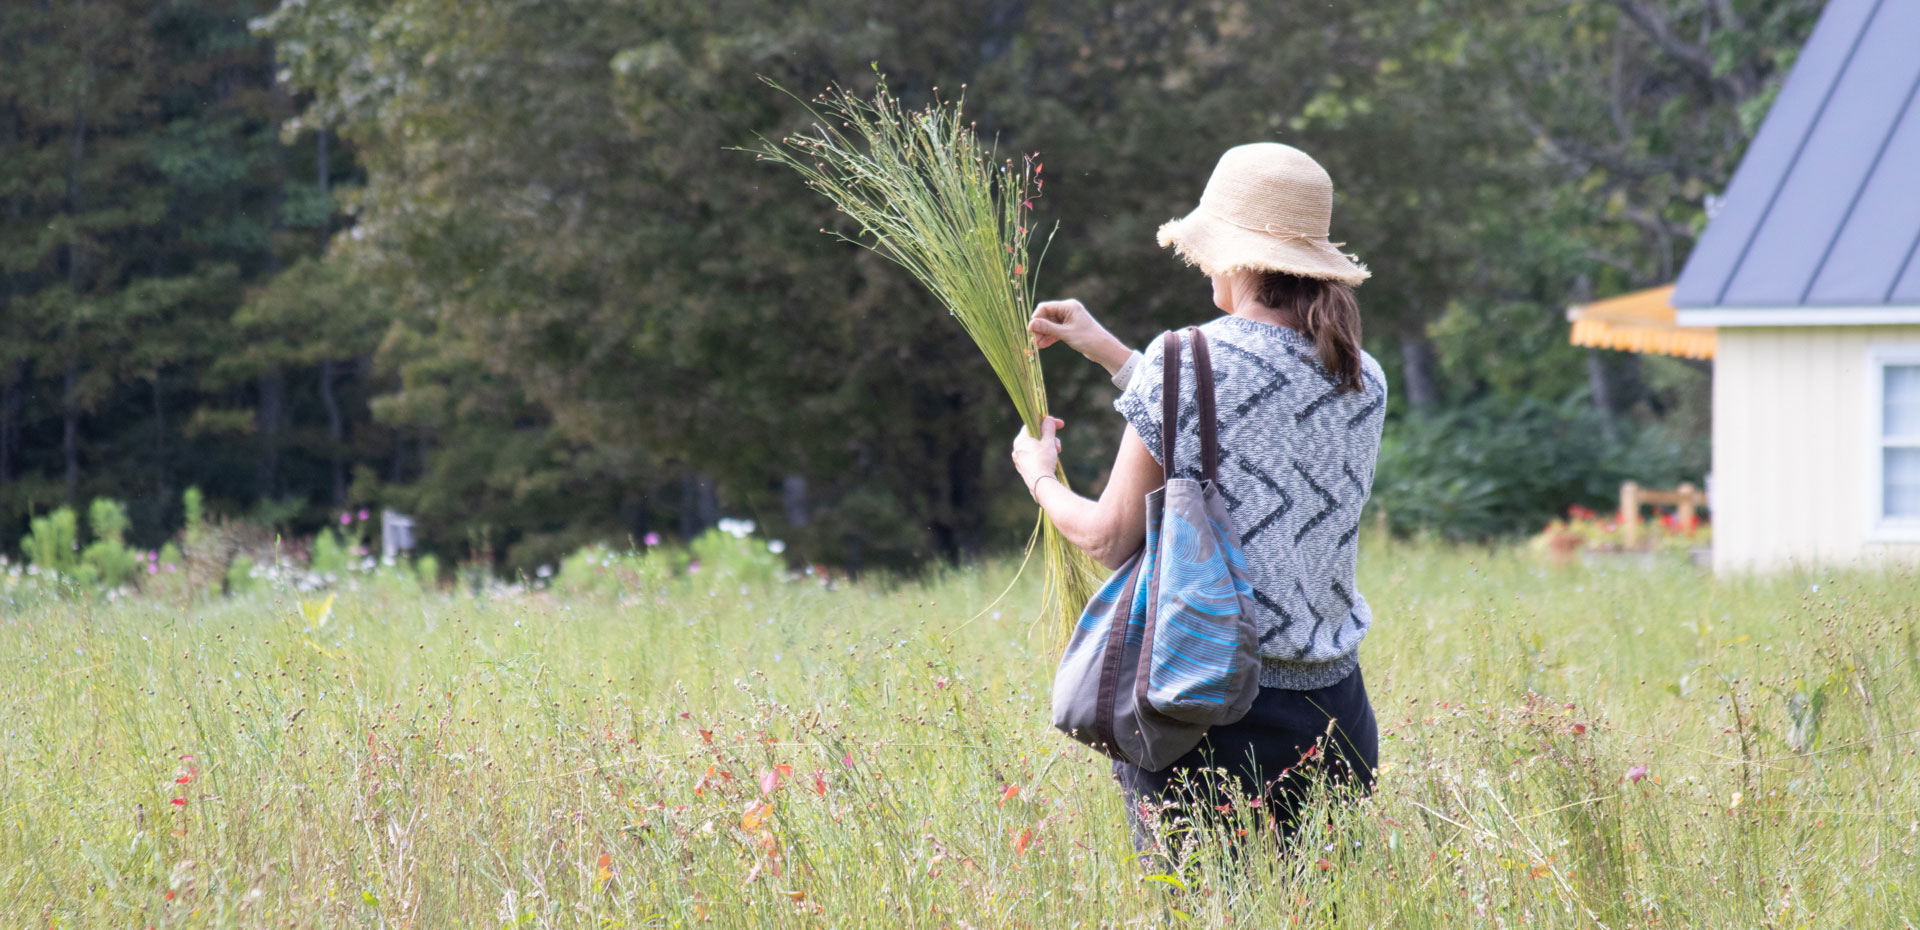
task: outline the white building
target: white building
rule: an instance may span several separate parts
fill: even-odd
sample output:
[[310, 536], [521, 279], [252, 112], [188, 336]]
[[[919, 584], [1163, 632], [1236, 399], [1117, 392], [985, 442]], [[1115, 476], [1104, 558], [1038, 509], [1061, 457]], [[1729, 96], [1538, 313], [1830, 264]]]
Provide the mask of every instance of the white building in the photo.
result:
[[1716, 328], [1713, 410], [1713, 543], [1715, 571], [1897, 559], [1920, 562], [1920, 50], [1920, 0], [1831, 0], [1681, 275], [1672, 298], [1679, 326]]

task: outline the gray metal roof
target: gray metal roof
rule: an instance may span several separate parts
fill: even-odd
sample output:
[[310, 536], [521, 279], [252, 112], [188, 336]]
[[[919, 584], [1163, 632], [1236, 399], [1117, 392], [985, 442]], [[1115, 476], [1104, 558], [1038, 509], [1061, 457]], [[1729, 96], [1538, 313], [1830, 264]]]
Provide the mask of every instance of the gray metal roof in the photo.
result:
[[1682, 310], [1752, 308], [1762, 318], [1765, 308], [1920, 306], [1920, 0], [1831, 0], [1734, 176], [1721, 207], [1707, 227], [1679, 277], [1673, 303]]

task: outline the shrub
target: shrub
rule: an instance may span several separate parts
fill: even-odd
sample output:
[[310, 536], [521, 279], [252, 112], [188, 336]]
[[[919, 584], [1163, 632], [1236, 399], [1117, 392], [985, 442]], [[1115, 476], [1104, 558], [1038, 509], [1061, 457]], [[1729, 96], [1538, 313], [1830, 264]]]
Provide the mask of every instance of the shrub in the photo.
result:
[[1484, 401], [1424, 417], [1391, 422], [1382, 441], [1372, 500], [1397, 532], [1434, 531], [1452, 539], [1478, 539], [1532, 532], [1576, 503], [1613, 510], [1621, 481], [1632, 479], [1656, 488], [1686, 480], [1699, 481], [1705, 465], [1704, 443], [1675, 441], [1656, 428], [1620, 422], [1617, 437], [1610, 440], [1597, 411], [1577, 395], [1557, 404], [1536, 399]]
[[81, 554], [80, 558], [91, 581], [111, 589], [121, 587], [134, 579], [139, 568], [139, 555], [125, 544], [124, 535], [131, 522], [121, 502], [106, 498], [96, 498], [89, 506], [89, 527], [95, 539]]
[[80, 566], [77, 550], [78, 529], [76, 516], [70, 507], [61, 507], [49, 514], [31, 519], [29, 535], [23, 542], [23, 548], [29, 561], [43, 572], [55, 572], [63, 576], [73, 575]]
[[706, 531], [692, 541], [690, 548], [693, 559], [689, 569], [746, 584], [764, 585], [771, 582], [785, 570], [785, 562], [770, 550], [768, 541], [750, 536], [753, 526], [752, 521], [722, 520], [720, 526]]
[[250, 593], [261, 587], [261, 580], [255, 576], [253, 571], [255, 564], [251, 558], [245, 555], [237, 555], [227, 567], [225, 578], [227, 591], [231, 594], [238, 595]]
[[686, 565], [684, 553], [653, 545], [643, 550], [619, 551], [603, 544], [593, 544], [583, 547], [564, 559], [554, 583], [554, 591], [569, 594], [615, 595], [628, 592], [654, 592], [659, 590]]
[[315, 537], [309, 559], [309, 568], [311, 572], [321, 575], [337, 575], [346, 572], [349, 566], [349, 557], [344, 544], [335, 530], [330, 527], [320, 531]]

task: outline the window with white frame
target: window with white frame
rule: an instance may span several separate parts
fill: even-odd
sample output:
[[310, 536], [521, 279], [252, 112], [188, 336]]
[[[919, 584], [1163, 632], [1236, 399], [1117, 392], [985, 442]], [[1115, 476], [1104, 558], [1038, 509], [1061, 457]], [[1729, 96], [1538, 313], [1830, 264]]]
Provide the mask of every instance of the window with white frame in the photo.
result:
[[1880, 534], [1908, 538], [1920, 538], [1920, 347], [1910, 346], [1878, 351], [1869, 372], [1873, 379], [1871, 418], [1873, 447], [1870, 452], [1875, 480], [1873, 522]]

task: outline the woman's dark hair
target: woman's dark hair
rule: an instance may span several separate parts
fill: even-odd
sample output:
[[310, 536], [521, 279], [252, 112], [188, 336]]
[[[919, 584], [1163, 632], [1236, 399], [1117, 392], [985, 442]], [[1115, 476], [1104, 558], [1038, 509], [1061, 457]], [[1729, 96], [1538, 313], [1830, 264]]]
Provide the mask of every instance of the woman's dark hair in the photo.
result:
[[1264, 306], [1292, 316], [1300, 331], [1315, 344], [1320, 364], [1334, 376], [1337, 388], [1343, 392], [1358, 392], [1363, 388], [1360, 339], [1361, 325], [1359, 310], [1351, 287], [1338, 282], [1308, 278], [1283, 272], [1268, 272], [1258, 275], [1257, 297]]

